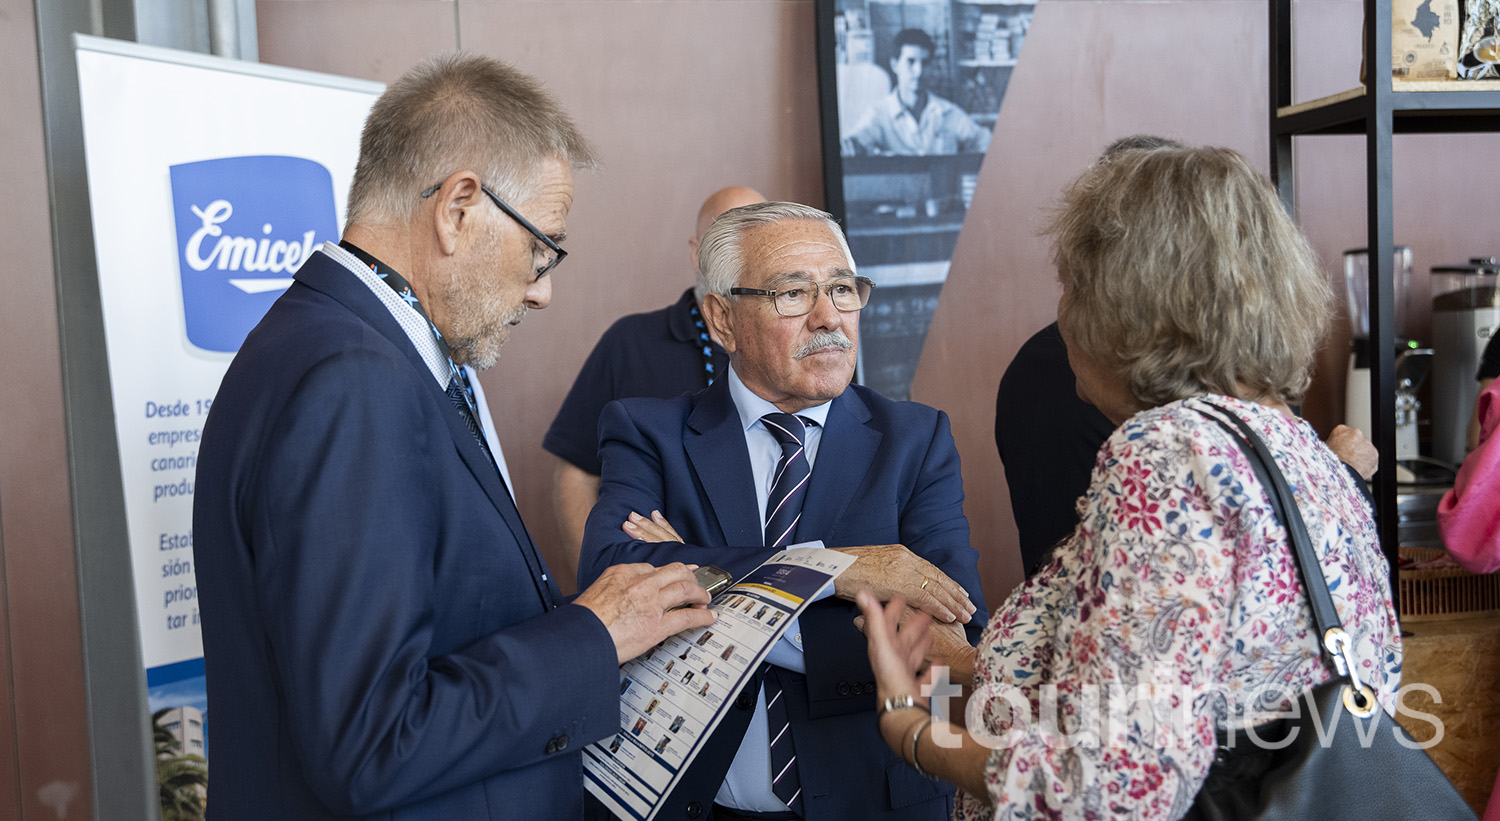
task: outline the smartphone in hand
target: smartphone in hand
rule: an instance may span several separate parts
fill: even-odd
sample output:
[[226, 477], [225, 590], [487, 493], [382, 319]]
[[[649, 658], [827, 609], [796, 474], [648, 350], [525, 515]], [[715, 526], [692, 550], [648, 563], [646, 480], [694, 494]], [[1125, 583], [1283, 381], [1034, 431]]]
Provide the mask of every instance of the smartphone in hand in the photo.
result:
[[709, 592], [711, 598], [729, 587], [733, 580], [729, 573], [713, 565], [701, 565], [695, 571], [695, 576], [699, 585]]

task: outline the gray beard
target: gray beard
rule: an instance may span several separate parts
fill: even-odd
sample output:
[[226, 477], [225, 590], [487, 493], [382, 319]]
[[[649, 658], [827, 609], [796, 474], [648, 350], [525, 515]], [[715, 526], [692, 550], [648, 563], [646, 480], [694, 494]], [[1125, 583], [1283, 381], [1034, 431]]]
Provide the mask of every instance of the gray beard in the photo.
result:
[[[511, 323], [518, 323], [527, 315], [529, 308], [523, 303], [495, 323], [479, 323], [478, 332], [465, 337], [448, 339], [451, 357], [455, 363], [468, 365], [478, 371], [484, 371], [495, 365], [500, 357], [503, 341], [495, 341]], [[487, 303], [465, 310], [462, 316], [467, 319], [477, 314], [484, 315], [491, 306]]]

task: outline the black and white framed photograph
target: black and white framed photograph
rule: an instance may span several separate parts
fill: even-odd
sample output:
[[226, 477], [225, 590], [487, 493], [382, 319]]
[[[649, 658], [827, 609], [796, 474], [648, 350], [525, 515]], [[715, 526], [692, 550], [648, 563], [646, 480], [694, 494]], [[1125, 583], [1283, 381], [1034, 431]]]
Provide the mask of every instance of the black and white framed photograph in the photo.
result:
[[844, 226], [856, 264], [878, 286], [862, 316], [860, 381], [892, 398], [909, 399], [910, 386], [958, 237], [973, 196], [983, 159], [989, 148], [1005, 91], [1031, 21], [1035, 3], [962, 0], [820, 0], [818, 12], [826, 193], [829, 209]]

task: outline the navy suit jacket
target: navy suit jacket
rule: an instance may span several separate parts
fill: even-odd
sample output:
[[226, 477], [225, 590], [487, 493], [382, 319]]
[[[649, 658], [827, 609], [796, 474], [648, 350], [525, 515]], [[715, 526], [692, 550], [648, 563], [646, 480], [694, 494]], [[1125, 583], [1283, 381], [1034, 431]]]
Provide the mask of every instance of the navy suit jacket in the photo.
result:
[[[661, 564], [676, 561], [718, 565], [738, 578], [768, 558], [745, 436], [725, 378], [700, 393], [669, 400], [627, 399], [609, 404], [600, 420], [602, 472], [599, 501], [587, 521], [579, 581], [588, 584], [612, 564], [639, 561]], [[902, 544], [940, 568], [969, 592], [978, 609], [967, 631], [972, 644], [988, 619], [965, 515], [959, 459], [946, 414], [921, 404], [891, 401], [861, 386], [851, 386], [831, 404], [794, 541], [822, 540], [827, 547]], [[800, 620], [807, 674], [781, 673], [807, 819], [947, 819], [953, 789], [942, 782], [925, 780], [888, 748], [876, 730], [874, 685], [864, 638], [851, 623], [858, 610], [851, 602], [830, 598], [812, 605]], [[753, 688], [726, 717], [672, 796], [660, 818], [693, 818], [711, 804], [747, 727], [754, 701]], [[653, 544], [630, 540], [619, 528], [631, 511], [646, 514], [660, 509], [685, 542]]]
[[208, 805], [212, 819], [315, 819], [352, 816], [387, 819], [562, 819], [582, 816], [581, 747], [618, 729], [617, 653], [603, 624], [588, 609], [562, 601], [497, 473], [388, 309], [346, 268], [316, 253], [245, 341], [223, 380], [202, 436], [194, 508], [195, 548], [206, 662], [212, 768]]

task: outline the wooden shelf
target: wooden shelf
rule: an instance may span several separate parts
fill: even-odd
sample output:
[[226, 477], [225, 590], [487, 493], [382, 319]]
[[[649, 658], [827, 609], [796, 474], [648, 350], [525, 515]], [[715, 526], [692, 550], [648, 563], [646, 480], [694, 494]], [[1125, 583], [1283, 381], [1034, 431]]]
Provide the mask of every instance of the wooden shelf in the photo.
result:
[[1447, 93], [1461, 91], [1500, 91], [1500, 79], [1492, 80], [1457, 80], [1441, 81], [1401, 80], [1393, 78], [1393, 91], [1401, 92], [1424, 91], [1435, 91]]
[[[1394, 133], [1448, 133], [1500, 131], [1500, 81], [1452, 81], [1448, 82], [1393, 82], [1393, 93], [1390, 97]], [[1300, 135], [1331, 134], [1364, 134], [1369, 107], [1367, 89], [1362, 86], [1320, 98], [1278, 108], [1272, 126], [1273, 133]]]

